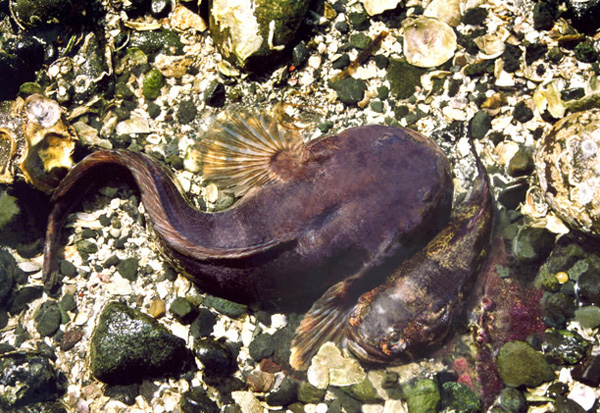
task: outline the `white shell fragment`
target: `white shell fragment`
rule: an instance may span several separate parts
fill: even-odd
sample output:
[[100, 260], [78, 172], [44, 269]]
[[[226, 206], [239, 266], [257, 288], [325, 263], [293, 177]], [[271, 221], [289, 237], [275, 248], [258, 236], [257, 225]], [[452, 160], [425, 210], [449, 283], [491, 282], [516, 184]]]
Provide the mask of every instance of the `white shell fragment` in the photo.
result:
[[427, 17], [435, 18], [455, 28], [461, 22], [461, 0], [432, 0], [426, 8], [423, 14]]
[[600, 235], [600, 109], [593, 109], [588, 111], [576, 113], [568, 116], [557, 123], [539, 145], [536, 155], [536, 170], [540, 185], [548, 203], [558, 216], [566, 222], [572, 228], [596, 235]]
[[457, 40], [456, 35], [451, 27], [447, 24], [436, 19], [424, 17], [420, 17], [415, 19], [407, 19], [404, 24], [404, 52], [408, 63], [418, 67], [429, 68], [441, 65], [453, 57], [457, 46]]
[[320, 348], [318, 352], [313, 358], [307, 372], [307, 378], [310, 384], [321, 389], [326, 389], [328, 385], [344, 387], [363, 382], [366, 376], [366, 374], [356, 358], [344, 358], [334, 343], [327, 342]]
[[380, 14], [388, 10], [394, 9], [400, 4], [402, 0], [361, 0], [366, 12], [371, 16]]

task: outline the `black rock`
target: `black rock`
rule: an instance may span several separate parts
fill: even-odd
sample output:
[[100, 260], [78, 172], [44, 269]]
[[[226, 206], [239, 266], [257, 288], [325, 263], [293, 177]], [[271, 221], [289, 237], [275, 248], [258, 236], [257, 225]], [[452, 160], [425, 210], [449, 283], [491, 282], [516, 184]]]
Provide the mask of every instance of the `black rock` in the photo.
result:
[[389, 82], [391, 91], [394, 96], [399, 99], [407, 99], [414, 95], [417, 86], [421, 86], [421, 75], [426, 72], [424, 69], [413, 66], [407, 63], [406, 61], [397, 59], [392, 59], [388, 65], [386, 75]]
[[556, 293], [545, 295], [541, 302], [541, 306], [546, 324], [552, 327], [560, 328], [564, 328], [567, 320], [573, 318], [575, 313], [575, 300], [571, 297], [565, 294], [559, 292]]
[[340, 32], [340, 33], [345, 34], [349, 32], [350, 28], [349, 24], [345, 21], [339, 21], [341, 22], [337, 22], [334, 27]]
[[303, 66], [307, 61], [310, 55], [310, 53], [304, 42], [299, 42], [292, 50], [292, 64], [298, 68]]
[[350, 22], [355, 29], [360, 31], [368, 29], [370, 25], [370, 21], [366, 13], [361, 13], [353, 12], [355, 13], [350, 13], [348, 14], [348, 18]]
[[520, 101], [522, 102], [517, 103], [513, 111], [513, 117], [518, 121], [522, 123], [524, 123], [532, 119], [533, 117], [533, 111], [528, 107], [524, 101]]
[[349, 65], [351, 61], [348, 55], [346, 54], [342, 54], [341, 56], [336, 59], [332, 62], [332, 68], [341, 70], [345, 68]]
[[533, 18], [534, 28], [537, 30], [550, 30], [553, 26], [555, 21], [558, 16], [558, 3], [554, 0], [549, 0], [547, 1], [539, 1], [535, 6], [533, 12]]
[[472, 8], [465, 11], [462, 18], [462, 22], [469, 25], [478, 26], [482, 24], [487, 16], [488, 10], [480, 7], [476, 8]]
[[104, 395], [116, 400], [118, 400], [125, 404], [129, 406], [133, 406], [136, 402], [135, 399], [140, 393], [140, 388], [139, 384], [135, 383], [130, 385], [110, 385], [106, 387], [104, 391]]
[[0, 355], [0, 386], [2, 390], [0, 394], [0, 410], [5, 411], [35, 403], [55, 401], [64, 391], [66, 382], [64, 376], [57, 372], [48, 358], [39, 354], [17, 353]]
[[525, 201], [526, 193], [529, 187], [527, 183], [523, 182], [518, 183], [507, 187], [501, 191], [498, 197], [498, 201], [505, 207], [510, 210], [518, 208], [521, 203]]
[[155, 377], [180, 372], [189, 359], [189, 354], [186, 349], [184, 340], [172, 334], [156, 320], [148, 315], [119, 302], [111, 302], [103, 309], [93, 333], [90, 345], [90, 366], [92, 373], [98, 380], [111, 384], [128, 384], [141, 381], [145, 377]]
[[579, 275], [577, 282], [577, 295], [579, 300], [584, 304], [600, 306], [600, 271], [594, 269], [590, 269]]
[[205, 92], [204, 96], [204, 100], [207, 105], [213, 107], [223, 107], [225, 103], [226, 99], [226, 93], [225, 86], [221, 83], [216, 80], [213, 80]]
[[567, 413], [586, 413], [586, 410], [583, 408], [576, 402], [564, 396], [558, 396], [555, 402], [554, 407], [554, 412]]
[[60, 326], [61, 322], [61, 312], [57, 303], [51, 299], [41, 304], [34, 313], [34, 320], [36, 323], [36, 330], [43, 336], [50, 336], [54, 335]]
[[528, 226], [520, 229], [517, 235], [513, 240], [512, 251], [519, 262], [529, 264], [538, 264], [547, 258], [552, 250], [556, 235], [543, 228], [536, 228]]
[[574, 367], [571, 371], [572, 378], [582, 383], [592, 387], [596, 387], [600, 386], [600, 352], [596, 347], [592, 352]]
[[195, 387], [183, 393], [180, 400], [179, 407], [183, 413], [195, 413], [199, 412], [206, 413], [218, 413], [221, 411], [216, 403], [210, 399], [204, 389]]
[[177, 32], [170, 30], [163, 29], [155, 31], [135, 31], [132, 33], [128, 47], [138, 47], [147, 55], [151, 55], [160, 52], [170, 55], [179, 55], [183, 54], [183, 44]]
[[531, 153], [523, 148], [519, 148], [519, 149], [511, 159], [508, 164], [507, 168], [507, 172], [510, 176], [515, 177], [523, 176], [528, 175], [533, 172], [535, 165]]
[[561, 99], [564, 101], [579, 99], [585, 96], [585, 91], [582, 87], [578, 87], [576, 88], [572, 88], [561, 91]]
[[43, 293], [43, 287], [39, 286], [25, 286], [20, 289], [13, 294], [13, 300], [10, 307], [10, 312], [14, 314], [19, 312], [26, 308], [27, 304], [37, 299], [42, 297]]
[[534, 43], [526, 46], [525, 60], [527, 65], [531, 65], [535, 61], [541, 58], [545, 55], [548, 50], [548, 46], [546, 44], [538, 43]]
[[229, 347], [222, 342], [211, 337], [195, 340], [194, 345], [194, 352], [196, 356], [202, 363], [204, 365], [205, 373], [221, 376], [225, 376], [231, 374], [235, 368], [234, 357]]
[[215, 324], [216, 324], [216, 315], [208, 309], [204, 308], [199, 308], [197, 317], [193, 321], [190, 327], [190, 334], [196, 339], [209, 336], [212, 332]]
[[522, 50], [518, 46], [507, 44], [504, 52], [503, 53], [502, 58], [504, 62], [504, 70], [507, 72], [512, 73], [519, 69], [520, 65], [520, 59], [522, 55]]
[[588, 342], [576, 332], [565, 330], [550, 329], [545, 332], [545, 337], [543, 345], [543, 349], [546, 359], [552, 363], [562, 365], [574, 365], [585, 357], [591, 344]]
[[600, 26], [600, 22], [598, 18], [600, 11], [600, 0], [590, 0], [586, 1], [570, 0], [565, 0], [564, 2], [567, 6], [573, 25], [579, 30], [589, 33], [595, 33]]
[[14, 275], [16, 268], [16, 262], [12, 256], [6, 251], [0, 249], [0, 306], [3, 307], [6, 299], [9, 295], [12, 289], [14, 281]]
[[137, 279], [139, 266], [139, 261], [137, 257], [132, 257], [122, 260], [117, 266], [117, 272], [124, 278], [128, 280], [133, 282]]
[[77, 269], [74, 264], [73, 264], [69, 261], [65, 260], [61, 260], [60, 263], [60, 273], [69, 278], [70, 278], [74, 277], [77, 273]]

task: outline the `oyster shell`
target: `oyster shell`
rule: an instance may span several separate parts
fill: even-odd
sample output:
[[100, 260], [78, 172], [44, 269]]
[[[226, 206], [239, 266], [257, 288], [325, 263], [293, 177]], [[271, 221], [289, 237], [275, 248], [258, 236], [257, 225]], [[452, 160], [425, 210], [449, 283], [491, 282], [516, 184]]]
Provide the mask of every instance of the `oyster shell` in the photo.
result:
[[16, 170], [19, 169], [26, 181], [36, 188], [46, 193], [51, 193], [58, 184], [60, 180], [73, 165], [72, 155], [78, 139], [72, 127], [63, 121], [61, 109], [58, 103], [39, 94], [34, 94], [24, 100], [20, 98], [13, 102], [5, 102], [0, 108], [0, 183], [9, 184], [13, 182]]
[[448, 24], [433, 18], [421, 17], [414, 19], [407, 19], [404, 24], [404, 53], [409, 64], [419, 67], [429, 68], [441, 65], [453, 57], [457, 46], [457, 37], [453, 30]]
[[595, 235], [600, 235], [600, 108], [572, 114], [555, 124], [553, 128], [546, 136], [540, 144], [536, 153], [536, 170], [541, 188], [545, 195], [546, 200], [555, 213], [572, 228]]

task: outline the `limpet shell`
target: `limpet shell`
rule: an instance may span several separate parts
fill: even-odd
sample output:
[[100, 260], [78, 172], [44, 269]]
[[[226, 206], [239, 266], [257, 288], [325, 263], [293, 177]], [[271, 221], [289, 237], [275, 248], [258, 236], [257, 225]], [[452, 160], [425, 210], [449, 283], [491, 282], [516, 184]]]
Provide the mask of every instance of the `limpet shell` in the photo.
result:
[[535, 155], [537, 176], [542, 190], [548, 203], [558, 216], [573, 229], [600, 236], [600, 108], [587, 111], [572, 114], [559, 121], [540, 143]]
[[436, 19], [424, 17], [420, 17], [415, 19], [407, 19], [404, 24], [404, 53], [408, 63], [418, 67], [429, 68], [441, 65], [453, 57], [457, 46], [457, 38], [452, 28], [447, 24]]

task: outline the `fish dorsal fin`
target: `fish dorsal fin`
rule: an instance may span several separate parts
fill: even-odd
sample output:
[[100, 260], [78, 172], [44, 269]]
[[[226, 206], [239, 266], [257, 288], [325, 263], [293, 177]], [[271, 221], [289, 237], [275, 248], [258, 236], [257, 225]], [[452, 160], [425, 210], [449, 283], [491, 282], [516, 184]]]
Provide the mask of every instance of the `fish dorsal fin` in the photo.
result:
[[275, 180], [284, 180], [294, 175], [294, 169], [299, 167], [303, 145], [302, 138], [298, 130], [286, 126], [276, 117], [270, 116], [264, 113], [254, 113], [242, 110], [235, 113], [227, 112], [213, 123], [210, 130], [197, 147], [202, 157], [203, 165], [202, 171], [205, 178], [214, 182], [222, 188], [231, 188], [236, 196], [241, 196], [254, 187], [261, 186]]

